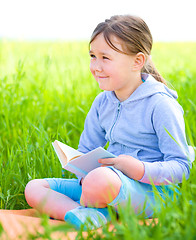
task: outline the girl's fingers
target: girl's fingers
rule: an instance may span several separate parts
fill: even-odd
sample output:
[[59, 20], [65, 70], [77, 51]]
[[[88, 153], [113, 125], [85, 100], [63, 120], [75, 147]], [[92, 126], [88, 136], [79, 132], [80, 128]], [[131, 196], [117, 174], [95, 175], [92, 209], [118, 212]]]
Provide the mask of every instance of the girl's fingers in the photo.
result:
[[99, 159], [98, 162], [102, 164], [107, 166], [108, 165], [113, 165], [115, 160], [115, 158], [105, 158], [103, 159]]
[[101, 167], [104, 167], [113, 166], [113, 164], [109, 164], [105, 165], [101, 165]]

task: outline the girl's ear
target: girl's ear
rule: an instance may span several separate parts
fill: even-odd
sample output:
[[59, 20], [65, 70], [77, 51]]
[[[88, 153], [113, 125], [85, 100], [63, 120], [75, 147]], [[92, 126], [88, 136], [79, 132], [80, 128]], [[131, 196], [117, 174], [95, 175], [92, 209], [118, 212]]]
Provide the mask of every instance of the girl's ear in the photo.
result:
[[136, 70], [141, 70], [143, 67], [145, 63], [146, 58], [144, 54], [141, 52], [137, 53], [135, 56], [135, 60], [133, 68], [133, 70], [138, 71]]

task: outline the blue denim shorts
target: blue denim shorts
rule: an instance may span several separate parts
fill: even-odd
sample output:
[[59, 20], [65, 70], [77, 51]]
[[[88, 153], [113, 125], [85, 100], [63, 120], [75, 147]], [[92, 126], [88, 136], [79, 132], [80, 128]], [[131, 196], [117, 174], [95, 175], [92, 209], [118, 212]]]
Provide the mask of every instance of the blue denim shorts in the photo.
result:
[[78, 179], [73, 179], [55, 178], [45, 178], [49, 184], [51, 189], [58, 192], [63, 194], [67, 196], [72, 199], [72, 200], [77, 202], [80, 203], [80, 199], [82, 191], [82, 185], [80, 184]]
[[[120, 190], [118, 195], [112, 202], [107, 204], [115, 208], [118, 213], [119, 207], [126, 207], [129, 202], [135, 214], [139, 215], [143, 214], [147, 217], [151, 217], [153, 215], [155, 204], [157, 209], [157, 205], [152, 185], [136, 181], [130, 178], [125, 175], [120, 171], [111, 166], [107, 166], [112, 170], [118, 175], [122, 182]], [[80, 199], [82, 191], [82, 187], [78, 179], [74, 179], [52, 178], [46, 178], [50, 186], [50, 188], [67, 196], [76, 202], [80, 203]], [[165, 199], [167, 195], [171, 196], [173, 192], [171, 186], [154, 186], [155, 190], [157, 190], [158, 195], [163, 199]]]
[[[160, 199], [167, 199], [165, 198], [169, 196], [172, 197], [173, 195], [173, 186], [166, 185], [164, 186], [153, 186], [149, 184], [139, 182], [130, 178], [125, 175], [120, 171], [111, 166], [107, 167], [111, 169], [118, 175], [121, 180], [122, 184], [118, 196], [110, 203], [107, 205], [113, 206], [118, 211], [119, 206], [120, 207], [129, 207], [126, 205], [130, 203], [130, 204], [132, 208], [136, 215], [140, 215], [142, 214], [147, 218], [151, 217], [154, 213], [154, 209], [158, 210], [159, 207], [160, 209]], [[158, 200], [157, 198], [158, 195]]]

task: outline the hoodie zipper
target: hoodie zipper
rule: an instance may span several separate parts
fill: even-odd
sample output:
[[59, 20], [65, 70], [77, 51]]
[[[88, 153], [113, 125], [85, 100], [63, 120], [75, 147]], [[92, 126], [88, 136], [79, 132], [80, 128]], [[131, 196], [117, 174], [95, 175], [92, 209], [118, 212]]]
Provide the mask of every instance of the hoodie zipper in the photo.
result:
[[110, 138], [112, 141], [112, 132], [115, 125], [119, 116], [121, 104], [120, 101], [118, 104], [116, 117], [114, 122], [111, 128], [110, 133]]

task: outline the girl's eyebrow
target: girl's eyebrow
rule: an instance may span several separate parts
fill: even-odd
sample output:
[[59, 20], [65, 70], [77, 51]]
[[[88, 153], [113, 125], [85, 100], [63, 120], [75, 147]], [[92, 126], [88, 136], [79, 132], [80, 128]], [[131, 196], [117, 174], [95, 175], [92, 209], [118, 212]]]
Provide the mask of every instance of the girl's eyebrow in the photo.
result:
[[[111, 56], [111, 55], [105, 52], [99, 52], [100, 55], [104, 55]], [[91, 49], [89, 52], [89, 54], [93, 54], [94, 53]]]

